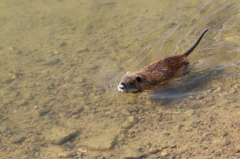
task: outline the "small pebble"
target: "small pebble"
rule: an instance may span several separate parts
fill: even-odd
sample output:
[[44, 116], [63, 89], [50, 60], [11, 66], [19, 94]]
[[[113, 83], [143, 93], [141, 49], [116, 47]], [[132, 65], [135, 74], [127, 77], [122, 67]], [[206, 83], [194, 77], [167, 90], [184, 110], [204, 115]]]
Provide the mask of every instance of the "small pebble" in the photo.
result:
[[129, 116], [128, 119], [129, 122], [132, 123], [137, 123], [138, 122], [138, 118], [133, 116]]
[[165, 151], [162, 151], [161, 153], [161, 157], [162, 155], [163, 157], [169, 155], [169, 153]]
[[50, 109], [46, 108], [43, 109], [38, 112], [39, 114], [39, 116], [43, 116], [50, 112]]
[[173, 145], [175, 144], [168, 146], [171, 148], [176, 148], [177, 146], [178, 145]]
[[51, 58], [47, 60], [45, 64], [48, 65], [54, 65], [58, 64], [61, 60], [57, 58]]
[[86, 153], [88, 151], [85, 149], [79, 148], [78, 151]]
[[131, 115], [129, 111], [126, 109], [122, 109], [121, 111], [121, 115], [122, 114], [126, 116], [130, 116]]
[[236, 84], [232, 87], [238, 89], [240, 88], [240, 84]]
[[158, 148], [150, 148], [148, 152], [151, 154], [154, 154], [158, 152], [159, 151]]
[[62, 42], [60, 45], [60, 47], [64, 47], [68, 45], [66, 42]]
[[129, 129], [130, 128], [134, 125], [129, 122], [125, 122], [120, 126], [123, 128]]
[[8, 51], [13, 51], [15, 49], [12, 47], [7, 48], [10, 50]]
[[202, 136], [205, 137], [209, 136], [211, 134], [209, 133], [203, 133]]
[[95, 154], [94, 157], [96, 158], [98, 158], [103, 155], [99, 153], [100, 154]]
[[90, 50], [87, 48], [82, 48], [78, 50], [77, 53], [81, 53], [88, 52]]
[[81, 116], [78, 114], [74, 114], [76, 115], [72, 115], [73, 120], [74, 119], [77, 119]]
[[223, 130], [223, 131], [220, 132], [220, 136], [227, 136], [228, 134], [228, 132]]
[[198, 124], [191, 124], [191, 125], [193, 128], [197, 128], [198, 126]]
[[120, 134], [118, 138], [118, 141], [124, 141], [126, 137], [125, 134]]
[[163, 145], [162, 144], [161, 149], [165, 149], [169, 147], [168, 145]]
[[164, 132], [164, 135], [169, 136], [171, 134], [168, 132]]
[[56, 50], [55, 49], [53, 53], [57, 55], [58, 54], [60, 53]]
[[226, 146], [230, 144], [231, 142], [229, 139], [225, 138], [221, 141], [220, 145], [222, 146]]
[[73, 79], [73, 81], [77, 83], [82, 83], [83, 82], [83, 78], [80, 76]]
[[20, 135], [15, 135], [11, 137], [10, 140], [12, 143], [19, 143], [23, 141], [24, 137]]
[[203, 151], [204, 150], [208, 149], [208, 147], [202, 147]]
[[205, 98], [203, 97], [205, 96], [199, 95], [195, 98], [198, 100], [201, 100]]

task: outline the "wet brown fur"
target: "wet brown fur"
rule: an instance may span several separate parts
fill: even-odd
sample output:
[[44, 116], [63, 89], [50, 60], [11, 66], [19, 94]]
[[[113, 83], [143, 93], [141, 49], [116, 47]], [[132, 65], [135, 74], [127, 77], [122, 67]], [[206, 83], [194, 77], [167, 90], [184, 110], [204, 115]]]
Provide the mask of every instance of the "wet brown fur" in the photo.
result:
[[144, 90], [150, 89], [158, 85], [166, 83], [170, 79], [174, 77], [186, 67], [187, 61], [187, 57], [195, 48], [199, 43], [201, 40], [203, 36], [208, 30], [207, 28], [199, 37], [196, 41], [184, 54], [168, 57], [149, 65], [137, 72], [133, 73], [129, 73], [129, 72], [124, 76], [119, 84], [123, 85], [127, 91], [123, 91], [126, 92], [136, 92]]

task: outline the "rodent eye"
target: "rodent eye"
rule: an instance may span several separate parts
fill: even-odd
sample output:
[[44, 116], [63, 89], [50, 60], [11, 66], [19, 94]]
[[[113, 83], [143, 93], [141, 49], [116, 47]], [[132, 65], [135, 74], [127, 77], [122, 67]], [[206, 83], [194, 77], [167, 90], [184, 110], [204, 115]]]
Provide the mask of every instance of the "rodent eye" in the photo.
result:
[[139, 76], [138, 75], [136, 79], [138, 83], [139, 81], [139, 83], [142, 82], [142, 78]]

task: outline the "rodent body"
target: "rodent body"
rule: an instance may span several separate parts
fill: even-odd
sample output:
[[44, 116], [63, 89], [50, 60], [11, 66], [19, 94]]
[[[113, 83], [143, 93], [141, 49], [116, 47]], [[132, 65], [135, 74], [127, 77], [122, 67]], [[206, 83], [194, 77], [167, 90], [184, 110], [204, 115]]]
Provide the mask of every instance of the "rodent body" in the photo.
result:
[[139, 71], [134, 73], [127, 72], [127, 74], [123, 77], [118, 86], [118, 90], [124, 92], [141, 92], [141, 91], [150, 89], [158, 85], [164, 84], [180, 72], [185, 68], [188, 62], [187, 61], [187, 56], [194, 50], [201, 40], [204, 35], [208, 30], [206, 28], [198, 38], [194, 44], [184, 53], [180, 55], [177, 55], [165, 58], [161, 60], [151, 64]]

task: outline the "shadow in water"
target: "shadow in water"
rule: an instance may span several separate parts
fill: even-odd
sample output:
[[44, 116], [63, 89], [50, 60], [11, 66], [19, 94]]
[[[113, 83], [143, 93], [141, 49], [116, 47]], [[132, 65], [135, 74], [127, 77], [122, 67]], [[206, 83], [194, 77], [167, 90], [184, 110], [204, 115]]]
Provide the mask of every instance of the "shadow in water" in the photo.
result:
[[217, 66], [212, 68], [208, 68], [208, 67], [200, 69], [196, 69], [190, 68], [188, 73], [172, 81], [168, 84], [160, 86], [159, 86], [152, 91], [154, 92], [150, 92], [149, 98], [153, 100], [161, 100], [164, 102], [162, 103], [167, 103], [171, 102], [175, 100], [184, 99], [190, 96], [194, 96], [199, 95], [206, 91], [206, 87], [208, 87], [209, 83], [213, 81], [213, 80], [220, 79], [222, 75], [222, 73], [227, 66]]

